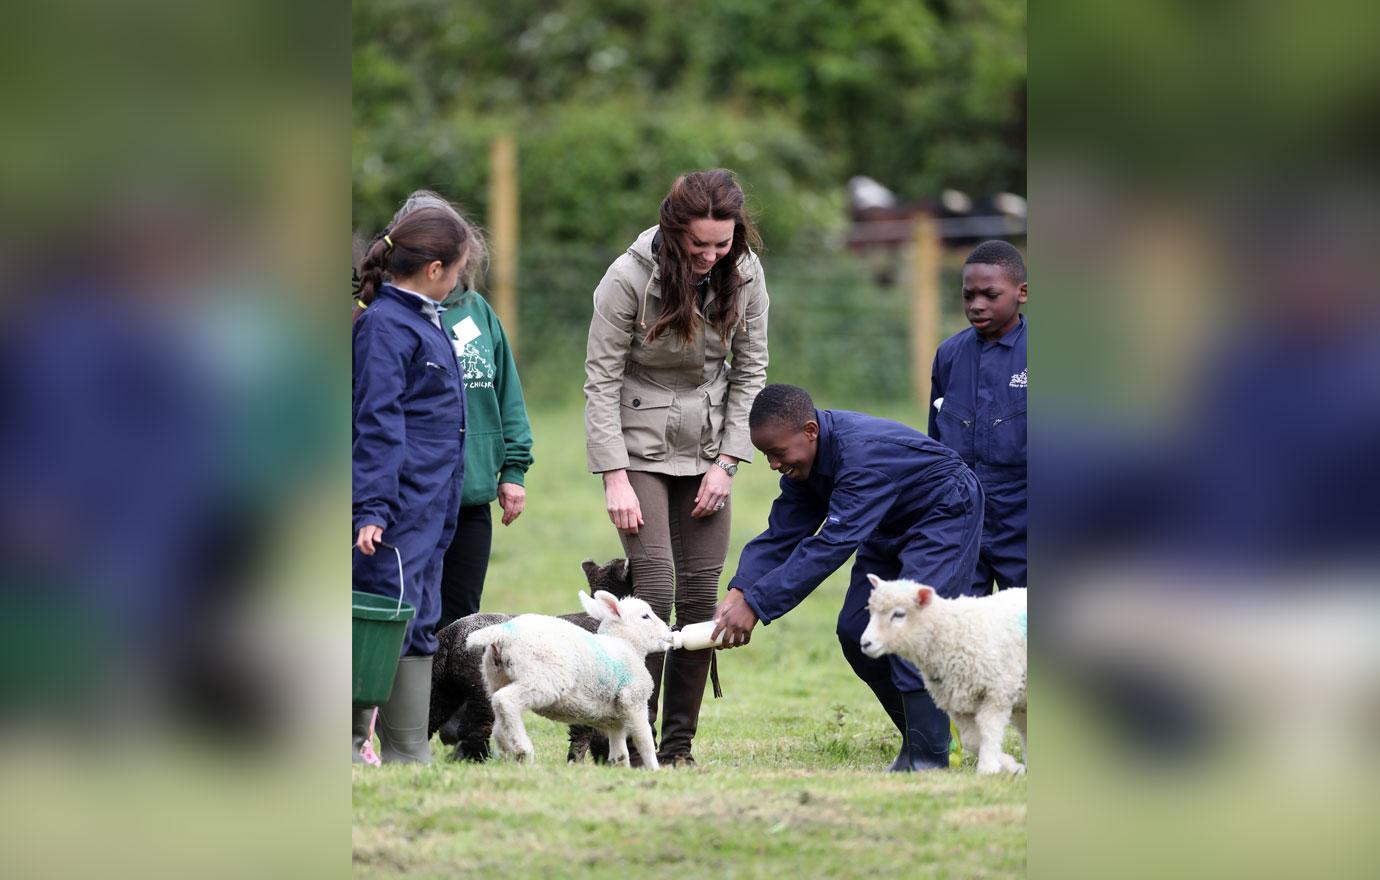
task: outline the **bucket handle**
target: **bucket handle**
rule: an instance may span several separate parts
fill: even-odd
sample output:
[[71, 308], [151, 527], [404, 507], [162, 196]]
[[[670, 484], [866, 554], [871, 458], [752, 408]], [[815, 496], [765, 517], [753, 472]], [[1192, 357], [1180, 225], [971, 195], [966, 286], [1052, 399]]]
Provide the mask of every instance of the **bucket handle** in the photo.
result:
[[[374, 542], [380, 546], [387, 547], [394, 550], [398, 563], [399, 585], [398, 602], [395, 611], [395, 615], [400, 613], [405, 591], [403, 568], [400, 551], [395, 545], [389, 544], [381, 540]], [[356, 545], [352, 544], [352, 549], [358, 549]]]

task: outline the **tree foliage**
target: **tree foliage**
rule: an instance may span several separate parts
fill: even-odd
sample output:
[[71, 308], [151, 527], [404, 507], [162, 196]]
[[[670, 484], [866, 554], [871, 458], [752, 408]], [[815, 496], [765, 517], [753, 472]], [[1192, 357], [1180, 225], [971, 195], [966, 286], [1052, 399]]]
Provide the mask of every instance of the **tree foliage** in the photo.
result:
[[656, 207], [676, 173], [721, 164], [740, 172], [771, 246], [781, 251], [811, 245], [842, 223], [842, 182], [852, 174], [868, 174], [909, 198], [925, 197], [948, 185], [981, 193], [1025, 190], [1025, 4], [1019, 0], [692, 0], [674, 3], [639, 0], [572, 0], [554, 5], [545, 0], [356, 0], [354, 7], [354, 225], [377, 230], [406, 191], [432, 185], [483, 217], [490, 137], [506, 131], [519, 138], [524, 239], [616, 246], [655, 221]]

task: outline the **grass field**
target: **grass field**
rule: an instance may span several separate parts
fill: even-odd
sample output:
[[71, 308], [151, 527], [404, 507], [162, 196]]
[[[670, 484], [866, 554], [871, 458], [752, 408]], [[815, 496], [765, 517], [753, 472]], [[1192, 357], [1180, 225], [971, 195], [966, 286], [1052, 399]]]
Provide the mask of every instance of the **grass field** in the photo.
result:
[[[449, 762], [439, 741], [432, 741], [436, 762], [428, 767], [353, 767], [353, 857], [356, 876], [586, 878], [660, 876], [713, 877], [1023, 877], [1026, 859], [1026, 778], [975, 777], [971, 757], [950, 772], [901, 776], [881, 772], [895, 754], [900, 739], [867, 690], [849, 671], [836, 642], [834, 623], [846, 581], [846, 567], [786, 618], [756, 630], [750, 646], [719, 654], [724, 699], [707, 695], [695, 747], [698, 768], [654, 773], [565, 762], [564, 727], [531, 715], [526, 720], [537, 753], [533, 768], [500, 761], [477, 765]], [[619, 544], [603, 510], [600, 483], [585, 471], [581, 410], [565, 407], [532, 412], [537, 461], [528, 478], [528, 509], [512, 527], [497, 526], [483, 609], [559, 613], [579, 610], [575, 592], [584, 585], [579, 562], [620, 556]], [[725, 583], [743, 546], [764, 525], [777, 481], [760, 458], [735, 478], [733, 530]], [[920, 425], [913, 409], [878, 413]]]

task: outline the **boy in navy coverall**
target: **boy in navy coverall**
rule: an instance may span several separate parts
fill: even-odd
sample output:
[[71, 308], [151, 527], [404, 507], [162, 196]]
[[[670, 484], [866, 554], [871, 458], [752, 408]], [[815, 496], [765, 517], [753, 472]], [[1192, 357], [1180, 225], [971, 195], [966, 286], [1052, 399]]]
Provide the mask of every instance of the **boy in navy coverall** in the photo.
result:
[[857, 557], [836, 629], [846, 660], [876, 696], [903, 736], [902, 748], [890, 771], [946, 768], [949, 764], [949, 720], [924, 690], [922, 678], [912, 666], [893, 656], [871, 659], [860, 651], [860, 638], [868, 623], [867, 601], [872, 589], [865, 575], [872, 573], [886, 579], [907, 578], [932, 586], [945, 598], [969, 593], [982, 529], [983, 497], [978, 481], [954, 452], [908, 426], [854, 412], [816, 409], [809, 395], [797, 386], [769, 384], [756, 398], [748, 420], [753, 443], [781, 475], [781, 493], [771, 509], [767, 530], [744, 547], [737, 571], [714, 617], [728, 647], [746, 643], [756, 622], [769, 623], [791, 610], [856, 552]]
[[979, 478], [985, 496], [984, 529], [974, 580], [975, 593], [989, 594], [994, 579], [998, 589], [1027, 586], [1026, 343], [1026, 320], [1019, 307], [1027, 301], [1026, 268], [1018, 249], [1003, 241], [993, 240], [981, 243], [967, 258], [963, 272], [964, 313], [973, 326], [941, 343], [933, 363], [928, 433], [957, 453]]

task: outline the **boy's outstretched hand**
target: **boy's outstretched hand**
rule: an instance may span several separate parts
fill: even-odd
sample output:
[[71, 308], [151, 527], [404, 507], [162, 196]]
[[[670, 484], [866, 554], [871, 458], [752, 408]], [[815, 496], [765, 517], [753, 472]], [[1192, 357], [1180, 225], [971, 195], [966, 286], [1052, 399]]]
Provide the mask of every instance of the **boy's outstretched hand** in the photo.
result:
[[718, 606], [713, 619], [716, 625], [712, 638], [716, 638], [723, 632], [722, 648], [730, 648], [746, 645], [750, 641], [751, 631], [758, 621], [757, 615], [745, 601], [742, 592], [732, 587]]

